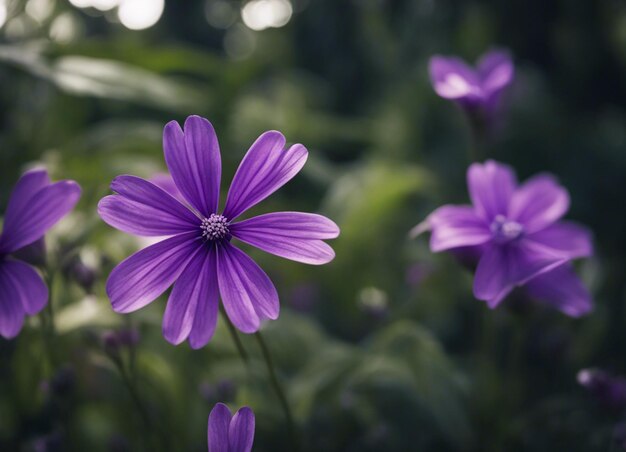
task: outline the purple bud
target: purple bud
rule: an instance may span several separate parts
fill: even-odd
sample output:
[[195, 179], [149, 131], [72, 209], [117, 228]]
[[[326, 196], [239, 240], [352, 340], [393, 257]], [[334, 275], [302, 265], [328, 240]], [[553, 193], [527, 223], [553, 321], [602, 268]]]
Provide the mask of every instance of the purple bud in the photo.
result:
[[140, 339], [140, 334], [138, 329], [130, 327], [131, 328], [125, 328], [118, 331], [117, 333], [120, 344], [126, 347], [130, 348], [135, 346], [139, 343]]
[[84, 289], [88, 293], [92, 293], [93, 286], [97, 277], [97, 273], [95, 269], [84, 263], [80, 256], [75, 256], [63, 269], [66, 276], [74, 281]]
[[112, 356], [118, 356], [121, 346], [117, 332], [112, 330], [108, 330], [101, 334], [100, 340], [103, 348], [106, 353]]
[[198, 388], [199, 392], [204, 400], [213, 405], [217, 401], [224, 401], [226, 402], [234, 400], [237, 392], [237, 387], [234, 381], [230, 379], [222, 379], [215, 384], [205, 381], [201, 383]]
[[135, 328], [124, 328], [119, 330], [107, 330], [101, 334], [100, 339], [102, 346], [107, 354], [115, 356], [124, 348], [128, 349], [136, 346], [140, 339], [140, 332]]
[[296, 310], [302, 312], [309, 312], [312, 310], [320, 296], [318, 285], [313, 283], [302, 283], [293, 287], [290, 292], [288, 298], [290, 305]]

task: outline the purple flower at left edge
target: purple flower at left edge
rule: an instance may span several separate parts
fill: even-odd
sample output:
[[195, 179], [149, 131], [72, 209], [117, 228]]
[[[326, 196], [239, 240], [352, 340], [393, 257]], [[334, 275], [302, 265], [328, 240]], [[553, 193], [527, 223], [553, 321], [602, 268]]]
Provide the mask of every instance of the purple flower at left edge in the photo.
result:
[[504, 89], [512, 83], [515, 71], [514, 65], [508, 52], [503, 50], [492, 50], [482, 56], [474, 69], [459, 57], [447, 57], [436, 55], [429, 60], [429, 72], [432, 85], [436, 93], [441, 97], [455, 101], [465, 108], [472, 110], [480, 107], [487, 113], [491, 113], [497, 106]]
[[514, 172], [509, 166], [492, 161], [471, 164], [466, 175], [472, 205], [445, 205], [432, 212], [426, 220], [414, 229], [414, 235], [431, 230], [430, 247], [433, 252], [449, 251], [471, 256], [478, 261], [473, 288], [475, 298], [486, 301], [489, 307], [494, 308], [516, 287], [523, 286], [530, 296], [553, 306], [569, 316], [578, 317], [588, 313], [592, 308], [591, 296], [574, 272], [571, 263], [574, 259], [591, 256], [593, 252], [591, 234], [585, 227], [569, 221], [560, 221], [570, 205], [568, 192], [549, 174], [540, 174], [519, 185]]
[[41, 168], [25, 172], [17, 182], [12, 192], [5, 212], [3, 228], [0, 238], [0, 335], [8, 339], [15, 337], [21, 330], [26, 315], [35, 315], [44, 308], [48, 300], [48, 288], [36, 270], [31, 266], [16, 258], [15, 254], [21, 249], [41, 239], [48, 230], [73, 209], [80, 196], [81, 189], [76, 182], [68, 180], [51, 183], [47, 172]]
[[250, 452], [253, 445], [255, 429], [255, 417], [253, 411], [248, 407], [242, 407], [233, 416], [227, 406], [222, 403], [217, 403], [209, 415], [208, 424], [208, 452]]
[[234, 177], [222, 212], [218, 213], [221, 173], [221, 159], [217, 138], [210, 122], [198, 116], [189, 116], [182, 129], [176, 121], [169, 122], [164, 129], [164, 156], [177, 191], [165, 179], [152, 182], [133, 176], [123, 175], [113, 180], [111, 187], [117, 194], [104, 197], [97, 206], [101, 218], [110, 225], [125, 232], [141, 236], [166, 236], [170, 237], [130, 256], [113, 270], [106, 284], [106, 290], [115, 311], [121, 313], [133, 312], [149, 304], [173, 284], [163, 319], [163, 333], [166, 340], [177, 345], [188, 339], [192, 348], [200, 348], [209, 342], [215, 330], [220, 296], [227, 315], [234, 325], [244, 333], [257, 332], [263, 319], [276, 319], [279, 314], [279, 303], [277, 291], [267, 275], [248, 255], [233, 245], [232, 240], [236, 239], [272, 254], [292, 260], [315, 265], [328, 263], [335, 257], [334, 251], [324, 240], [338, 237], [339, 229], [335, 223], [321, 215], [298, 212], [275, 212], [238, 221], [240, 215], [269, 196], [295, 176], [304, 165], [309, 152], [299, 143], [285, 149], [285, 137], [277, 131], [264, 132], [252, 145], [242, 161]]

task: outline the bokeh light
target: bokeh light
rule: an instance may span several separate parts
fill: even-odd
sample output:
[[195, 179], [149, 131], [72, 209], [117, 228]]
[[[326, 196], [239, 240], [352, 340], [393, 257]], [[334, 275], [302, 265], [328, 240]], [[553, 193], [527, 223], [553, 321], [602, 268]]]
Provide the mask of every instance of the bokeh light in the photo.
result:
[[164, 0], [123, 0], [118, 9], [118, 17], [121, 23], [127, 28], [133, 30], [142, 30], [150, 27], [157, 23], [163, 13], [164, 7]]
[[75, 39], [78, 34], [79, 27], [79, 23], [73, 14], [69, 12], [65, 12], [56, 17], [50, 26], [49, 34], [51, 39], [58, 43], [65, 44], [70, 42]]
[[242, 18], [245, 24], [252, 30], [259, 31], [269, 28], [278, 28], [287, 24], [292, 16], [293, 10], [291, 3], [287, 0], [254, 0], [245, 4], [241, 12]]
[[55, 0], [29, 0], [26, 4], [25, 9], [26, 13], [32, 18], [38, 22], [44, 22], [52, 13], [54, 9], [55, 4]]
[[5, 0], [0, 0], [0, 27], [2, 27], [6, 21], [7, 15], [7, 8]]
[[100, 11], [108, 11], [113, 9], [118, 6], [121, 2], [121, 0], [70, 0], [70, 3], [77, 7], [82, 8], [87, 8], [91, 7], [96, 9]]
[[206, 2], [205, 11], [205, 15], [208, 23], [215, 28], [225, 29], [234, 24], [238, 16], [238, 12], [232, 2], [227, 0], [210, 0]]

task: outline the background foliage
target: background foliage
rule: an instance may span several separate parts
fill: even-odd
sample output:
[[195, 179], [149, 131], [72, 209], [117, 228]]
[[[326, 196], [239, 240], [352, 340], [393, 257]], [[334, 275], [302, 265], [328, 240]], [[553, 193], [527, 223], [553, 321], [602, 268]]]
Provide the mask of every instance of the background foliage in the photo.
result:
[[[160, 333], [165, 297], [131, 316], [114, 315], [103, 288], [111, 267], [145, 243], [111, 229], [97, 218], [95, 207], [115, 175], [127, 173], [148, 177], [165, 169], [160, 140], [165, 122], [197, 113], [212, 120], [221, 144], [225, 182], [230, 179], [250, 143], [263, 131], [274, 128], [308, 147], [311, 159], [301, 174], [256, 211], [289, 210], [319, 211], [337, 221], [343, 233], [334, 243], [337, 260], [321, 268], [292, 263], [254, 250], [250, 252], [275, 282], [281, 297], [282, 315], [263, 329], [299, 425], [300, 441], [305, 451], [555, 451], [609, 450], [622, 412], [603, 410], [575, 381], [579, 368], [598, 366], [625, 373], [624, 348], [626, 341], [626, 208], [626, 5], [623, 1], [293, 0], [293, 16], [285, 27], [253, 32], [240, 21], [240, 1], [167, 0], [161, 21], [145, 31], [130, 31], [115, 21], [115, 13], [78, 8], [63, 0], [6, 0], [7, 18], [0, 32], [0, 211], [21, 171], [34, 163], [44, 163], [56, 178], [75, 178], [84, 188], [79, 208], [47, 237], [48, 261], [54, 270], [53, 301], [56, 335], [47, 337], [40, 317], [32, 318], [16, 341], [0, 340], [0, 450], [206, 450], [206, 418], [215, 401], [252, 406], [257, 416], [256, 451], [290, 450], [283, 417], [267, 379], [256, 341], [242, 337], [253, 362], [248, 376], [221, 321], [215, 339], [200, 352], [168, 344]], [[594, 231], [597, 257], [578, 268], [596, 297], [595, 313], [578, 321], [512, 297], [495, 312], [471, 296], [471, 275], [447, 255], [431, 255], [425, 239], [409, 240], [406, 233], [438, 204], [468, 201], [464, 182], [471, 134], [460, 110], [434, 95], [425, 68], [432, 53], [457, 54], [471, 61], [493, 45], [511, 49], [518, 72], [508, 98], [508, 109], [484, 154], [515, 166], [521, 179], [543, 170], [555, 173], [573, 196], [569, 217], [589, 225]], [[138, 330], [139, 343], [123, 349], [107, 347], [107, 334], [122, 329]], [[129, 379], [146, 411], [142, 419], [128, 390]], [[224, 11], [221, 22], [215, 18], [215, 3]]]

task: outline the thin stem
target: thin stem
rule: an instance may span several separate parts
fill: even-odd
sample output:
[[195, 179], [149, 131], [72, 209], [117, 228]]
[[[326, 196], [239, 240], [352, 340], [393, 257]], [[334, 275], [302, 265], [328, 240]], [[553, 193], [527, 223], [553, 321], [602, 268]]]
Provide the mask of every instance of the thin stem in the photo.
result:
[[487, 134], [485, 112], [478, 108], [469, 108], [466, 110], [470, 131], [470, 143], [468, 149], [468, 157], [471, 163], [482, 161], [485, 157], [485, 150], [487, 142]]
[[52, 336], [56, 335], [56, 331], [54, 318], [53, 295], [54, 273], [50, 271], [47, 277], [47, 282], [49, 293], [49, 297], [47, 305], [47, 310], [49, 321], [48, 325], [50, 334]]
[[145, 446], [151, 443], [151, 438], [150, 434], [151, 430], [151, 424], [149, 414], [144, 405], [140, 397], [132, 378], [126, 370], [122, 360], [119, 356], [113, 359], [113, 360], [131, 397], [136, 408], [140, 415], [144, 426]]
[[297, 440], [296, 439], [294, 422], [288, 402], [284, 392], [278, 380], [269, 350], [260, 332], [254, 334], [261, 349], [267, 368], [271, 383], [278, 397], [284, 412], [286, 418], [289, 435], [293, 446], [293, 450], [295, 451], [299, 449]]
[[247, 368], [249, 368], [249, 357], [234, 326], [231, 322], [227, 315], [221, 309], [221, 314], [223, 319], [227, 326], [231, 337], [235, 345], [242, 360]]
[[49, 270], [45, 272], [45, 278], [49, 293], [48, 300], [45, 311], [40, 312], [41, 328], [45, 351], [47, 355], [50, 375], [53, 373], [57, 360], [56, 361], [55, 343], [56, 331], [54, 317], [53, 299], [54, 289], [54, 275], [53, 271]]

